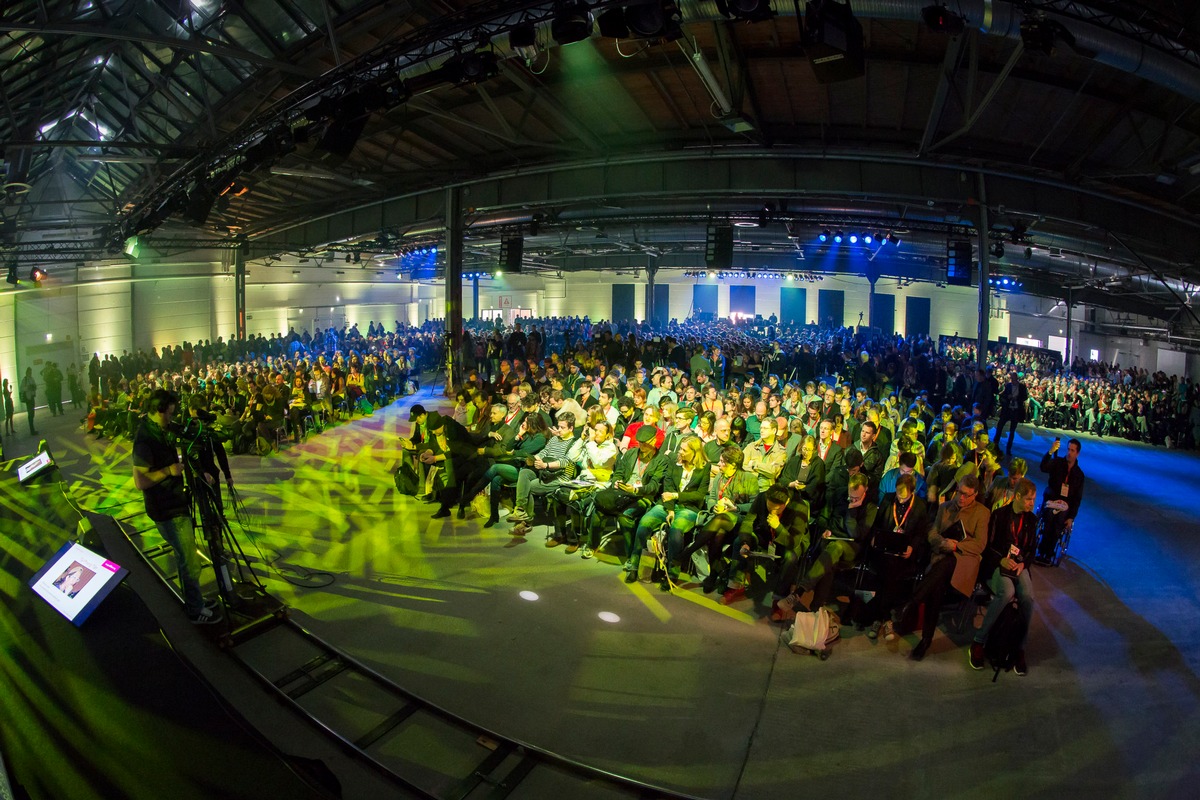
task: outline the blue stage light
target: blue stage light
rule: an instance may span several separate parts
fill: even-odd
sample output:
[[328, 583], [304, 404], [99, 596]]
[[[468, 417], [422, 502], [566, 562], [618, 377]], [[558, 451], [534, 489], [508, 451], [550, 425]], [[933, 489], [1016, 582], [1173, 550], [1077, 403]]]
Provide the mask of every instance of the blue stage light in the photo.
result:
[[843, 240], [843, 232], [839, 231], [834, 234], [833, 241], [839, 245]]
[[852, 244], [857, 244], [859, 236], [853, 233], [849, 235], [849, 242]]
[[831, 234], [829, 230], [824, 230], [819, 234], [818, 238], [821, 243], [826, 243], [829, 239]]

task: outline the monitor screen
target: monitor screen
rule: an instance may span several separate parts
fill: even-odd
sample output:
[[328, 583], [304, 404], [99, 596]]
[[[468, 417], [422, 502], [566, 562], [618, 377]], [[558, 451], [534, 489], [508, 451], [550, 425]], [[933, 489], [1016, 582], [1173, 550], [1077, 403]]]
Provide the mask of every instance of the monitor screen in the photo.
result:
[[56, 610], [77, 626], [81, 625], [125, 576], [128, 570], [77, 543], [68, 542], [35, 574], [29, 584], [34, 591]]
[[27, 461], [19, 466], [17, 471], [19, 482], [24, 483], [39, 473], [53, 465], [53, 459], [48, 451], [43, 450]]

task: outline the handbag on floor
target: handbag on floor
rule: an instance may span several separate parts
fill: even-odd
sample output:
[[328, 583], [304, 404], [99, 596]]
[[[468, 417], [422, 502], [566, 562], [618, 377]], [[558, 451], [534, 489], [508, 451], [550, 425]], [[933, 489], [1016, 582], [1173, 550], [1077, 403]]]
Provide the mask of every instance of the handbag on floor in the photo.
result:
[[794, 653], [808, 653], [819, 656], [823, 660], [828, 658], [833, 642], [840, 638], [840, 621], [827, 608], [820, 608], [816, 611], [797, 613], [794, 623], [784, 633], [785, 641]]

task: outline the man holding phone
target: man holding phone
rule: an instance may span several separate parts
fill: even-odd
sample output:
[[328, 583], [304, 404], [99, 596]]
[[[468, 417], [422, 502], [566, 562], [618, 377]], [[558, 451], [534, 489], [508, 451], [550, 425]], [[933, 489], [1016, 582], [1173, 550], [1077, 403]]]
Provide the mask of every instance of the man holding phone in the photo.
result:
[[1043, 529], [1042, 538], [1039, 544], [1036, 559], [1039, 564], [1053, 566], [1058, 543], [1063, 533], [1071, 531], [1083, 497], [1085, 477], [1083, 470], [1078, 466], [1078, 456], [1081, 449], [1081, 442], [1073, 437], [1068, 442], [1066, 458], [1057, 456], [1061, 443], [1061, 437], [1056, 437], [1049, 451], [1044, 455], [1040, 465], [1041, 471], [1049, 476], [1042, 507]]

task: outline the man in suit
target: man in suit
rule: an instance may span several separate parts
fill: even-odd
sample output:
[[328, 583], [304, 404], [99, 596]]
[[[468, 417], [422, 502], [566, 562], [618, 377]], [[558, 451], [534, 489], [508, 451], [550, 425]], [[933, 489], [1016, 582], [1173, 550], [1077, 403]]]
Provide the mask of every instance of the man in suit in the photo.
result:
[[842, 446], [833, 440], [832, 435], [834, 424], [833, 420], [829, 418], [823, 418], [818, 429], [818, 441], [817, 454], [825, 464], [827, 476], [832, 474], [840, 466], [843, 459]]
[[1024, 421], [1026, 404], [1028, 400], [1028, 389], [1020, 380], [1017, 371], [1010, 371], [1008, 380], [1000, 394], [999, 403], [999, 416], [994, 441], [998, 445], [1006, 425], [1010, 426], [1005, 454], [1011, 457], [1012, 445], [1018, 424]]
[[900, 624], [905, 626], [918, 605], [923, 602], [925, 607], [921, 640], [911, 653], [912, 660], [921, 661], [930, 647], [946, 592], [952, 585], [968, 597], [973, 590], [987, 541], [990, 512], [977, 498], [981, 487], [974, 474], [968, 473], [958, 480], [956, 493], [939, 506], [927, 537], [931, 553], [930, 564], [909, 601], [899, 612]]

